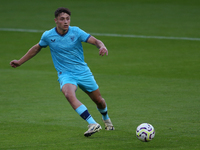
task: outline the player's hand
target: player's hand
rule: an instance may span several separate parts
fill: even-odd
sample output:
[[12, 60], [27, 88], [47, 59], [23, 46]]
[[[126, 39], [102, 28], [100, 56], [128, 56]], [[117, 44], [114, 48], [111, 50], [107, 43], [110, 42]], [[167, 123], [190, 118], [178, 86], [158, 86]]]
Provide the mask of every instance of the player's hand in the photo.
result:
[[108, 49], [107, 51], [106, 47], [103, 47], [99, 49], [99, 54], [100, 56], [104, 56], [105, 54], [108, 55]]
[[10, 65], [14, 68], [19, 67], [21, 65], [18, 60], [12, 60], [10, 63]]

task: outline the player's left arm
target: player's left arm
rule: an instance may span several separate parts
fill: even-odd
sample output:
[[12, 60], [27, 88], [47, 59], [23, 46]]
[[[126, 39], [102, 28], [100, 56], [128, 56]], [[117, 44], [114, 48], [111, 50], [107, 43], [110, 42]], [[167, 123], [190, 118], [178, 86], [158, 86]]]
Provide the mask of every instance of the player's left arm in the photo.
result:
[[99, 50], [99, 55], [104, 56], [104, 54], [108, 55], [108, 51], [103, 42], [99, 40], [92, 36], [91, 35], [87, 41], [87, 43], [89, 43], [95, 45]]

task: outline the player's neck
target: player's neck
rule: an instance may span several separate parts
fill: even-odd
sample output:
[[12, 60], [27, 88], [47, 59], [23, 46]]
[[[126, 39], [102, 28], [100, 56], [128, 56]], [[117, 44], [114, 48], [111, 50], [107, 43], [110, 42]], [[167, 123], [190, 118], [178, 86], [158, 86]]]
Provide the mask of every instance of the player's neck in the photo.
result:
[[57, 27], [56, 26], [56, 31], [61, 35], [63, 35], [67, 33], [69, 29], [65, 30], [60, 29]]

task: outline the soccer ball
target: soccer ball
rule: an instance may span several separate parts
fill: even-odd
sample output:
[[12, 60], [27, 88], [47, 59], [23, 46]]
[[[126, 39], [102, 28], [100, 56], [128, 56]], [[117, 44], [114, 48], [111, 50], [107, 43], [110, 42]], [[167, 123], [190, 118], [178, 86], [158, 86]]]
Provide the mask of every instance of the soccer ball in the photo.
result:
[[153, 139], [155, 135], [155, 132], [154, 128], [151, 124], [147, 123], [143, 123], [139, 125], [136, 130], [136, 135], [138, 139], [144, 142], [148, 142], [152, 140]]

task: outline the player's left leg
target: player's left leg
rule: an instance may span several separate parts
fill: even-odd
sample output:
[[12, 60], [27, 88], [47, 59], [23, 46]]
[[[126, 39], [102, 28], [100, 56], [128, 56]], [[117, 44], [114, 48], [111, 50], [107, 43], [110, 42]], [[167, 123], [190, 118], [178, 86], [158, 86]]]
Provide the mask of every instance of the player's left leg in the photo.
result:
[[108, 115], [107, 108], [105, 100], [101, 96], [99, 88], [94, 78], [94, 77], [89, 69], [87, 71], [79, 77], [78, 84], [79, 87], [89, 95], [89, 96], [97, 106], [97, 108], [102, 115], [102, 118], [105, 125], [105, 129], [108, 130], [114, 130], [114, 128], [110, 119]]
[[107, 106], [105, 101], [104, 98], [103, 99], [100, 93], [100, 91], [98, 88], [97, 90], [90, 92], [86, 92], [93, 101], [97, 106], [98, 111], [102, 114], [102, 118], [105, 125], [105, 129], [108, 130], [114, 130], [114, 127], [108, 115]]

